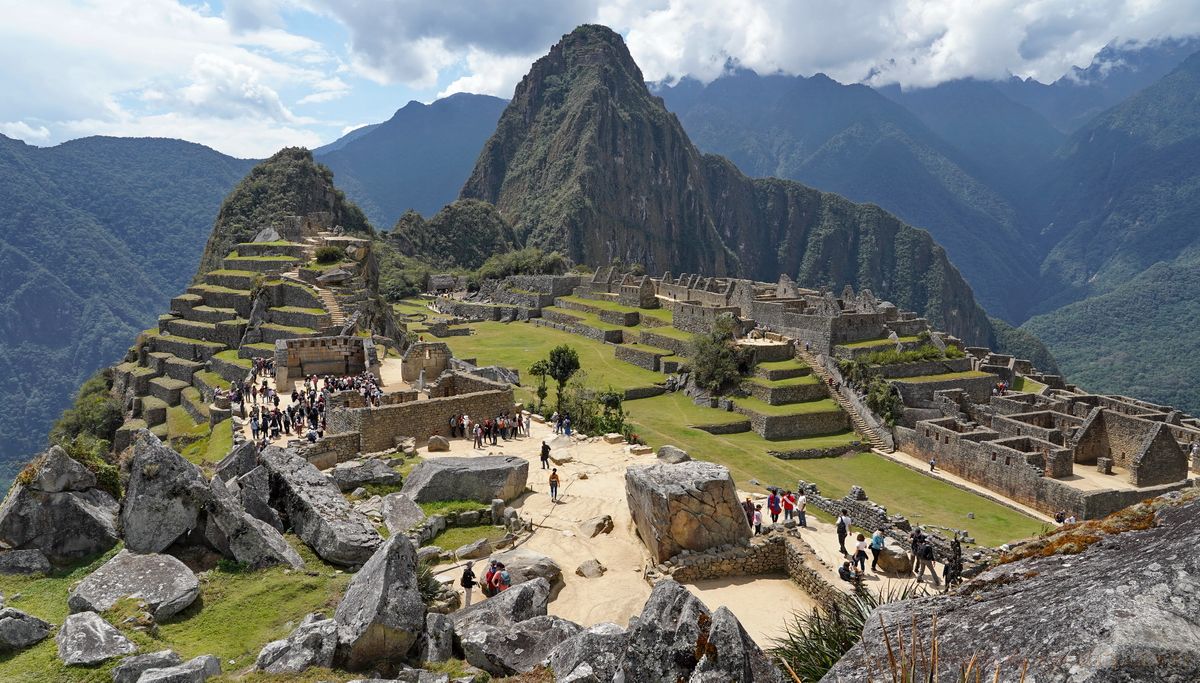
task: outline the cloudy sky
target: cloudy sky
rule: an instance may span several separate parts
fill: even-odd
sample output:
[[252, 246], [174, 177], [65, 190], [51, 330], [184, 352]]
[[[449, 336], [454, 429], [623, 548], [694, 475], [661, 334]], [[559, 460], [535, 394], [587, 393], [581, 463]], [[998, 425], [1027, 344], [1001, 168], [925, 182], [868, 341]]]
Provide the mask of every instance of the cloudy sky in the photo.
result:
[[36, 145], [50, 145], [90, 134], [186, 138], [241, 157], [265, 156], [284, 145], [319, 146], [362, 124], [382, 121], [410, 100], [429, 101], [461, 90], [507, 97], [530, 64], [576, 24], [601, 22], [622, 33], [649, 81], [690, 75], [709, 81], [731, 62], [759, 71], [810, 75], [821, 71], [839, 80], [920, 87], [959, 77], [1002, 78], [1011, 73], [1049, 82], [1089, 59], [1109, 41], [1136, 42], [1200, 33], [1200, 6], [1193, 0], [610, 0], [209, 0], [0, 0], [0, 88], [0, 132]]

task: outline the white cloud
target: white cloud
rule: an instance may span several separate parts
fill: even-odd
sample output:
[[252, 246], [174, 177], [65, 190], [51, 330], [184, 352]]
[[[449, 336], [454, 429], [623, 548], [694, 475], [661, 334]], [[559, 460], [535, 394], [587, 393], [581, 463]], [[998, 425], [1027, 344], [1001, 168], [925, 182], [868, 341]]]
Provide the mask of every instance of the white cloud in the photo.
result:
[[12, 122], [0, 122], [0, 134], [34, 144], [47, 141], [50, 137], [50, 130], [44, 126], [32, 126], [23, 121], [14, 121]]
[[512, 98], [515, 85], [529, 70], [531, 63], [542, 55], [536, 54], [516, 56], [496, 56], [473, 48], [467, 54], [465, 60], [467, 74], [453, 81], [438, 93], [439, 98], [459, 92], [494, 95], [505, 98]]
[[213, 54], [200, 54], [195, 57], [190, 73], [191, 83], [180, 90], [179, 94], [182, 101], [192, 111], [221, 118], [236, 118], [244, 116], [258, 116], [277, 121], [285, 122], [294, 120], [292, 113], [285, 107], [276, 91], [261, 82], [258, 70], [253, 67], [235, 62]]

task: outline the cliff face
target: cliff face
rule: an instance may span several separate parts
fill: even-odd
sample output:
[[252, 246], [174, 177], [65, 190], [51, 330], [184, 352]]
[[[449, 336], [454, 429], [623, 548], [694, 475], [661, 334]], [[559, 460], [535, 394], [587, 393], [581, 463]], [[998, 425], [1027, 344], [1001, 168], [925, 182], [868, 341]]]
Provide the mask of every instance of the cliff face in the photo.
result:
[[370, 234], [372, 230], [364, 214], [333, 185], [333, 173], [327, 168], [314, 162], [311, 151], [301, 148], [285, 148], [253, 168], [224, 200], [200, 261], [197, 276], [220, 267], [221, 260], [239, 243], [249, 241], [262, 229], [270, 227], [282, 233], [289, 217], [299, 217], [301, 222], [314, 224], [323, 229], [330, 229], [339, 226], [352, 233]]
[[[1025, 680], [1084, 681], [1200, 681], [1200, 653], [1195, 649], [1194, 636], [1200, 626], [1200, 564], [1193, 550], [1193, 529], [1200, 519], [1200, 502], [1193, 493], [1175, 493], [1143, 503], [1103, 519], [1070, 526], [1015, 552], [1027, 557], [989, 570], [950, 594], [883, 605], [868, 620], [862, 638], [821, 681], [854, 681], [887, 678], [888, 651], [883, 638], [885, 630], [895, 651], [910, 644], [914, 627], [921, 640], [919, 655], [927, 655], [935, 618], [938, 640], [938, 673], [942, 680], [958, 680], [957, 673], [973, 659], [984, 680], [992, 680], [999, 665], [998, 681], [1021, 680], [1023, 667], [1028, 667]], [[924, 680], [927, 659], [919, 665], [916, 678]], [[896, 645], [897, 632], [902, 632], [905, 645]]]
[[527, 244], [560, 250], [582, 263], [601, 264], [615, 260], [644, 263], [650, 272], [696, 272], [774, 280], [783, 271], [807, 286], [865, 286], [902, 307], [925, 313], [935, 324], [971, 342], [986, 343], [992, 339], [991, 326], [967, 284], [928, 234], [905, 224], [874, 206], [862, 205], [788, 181], [748, 178], [724, 158], [700, 153], [659, 99], [650, 93], [620, 36], [603, 26], [582, 26], [563, 38], [522, 80], [462, 191], [462, 196], [492, 202]]

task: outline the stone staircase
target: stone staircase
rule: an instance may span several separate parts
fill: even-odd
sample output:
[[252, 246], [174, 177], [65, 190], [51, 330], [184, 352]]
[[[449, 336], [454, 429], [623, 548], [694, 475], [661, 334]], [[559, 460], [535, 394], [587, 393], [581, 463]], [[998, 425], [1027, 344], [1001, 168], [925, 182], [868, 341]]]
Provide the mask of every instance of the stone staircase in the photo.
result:
[[888, 452], [894, 451], [865, 420], [854, 405], [839, 391], [835, 390], [829, 385], [830, 380], [836, 383], [842, 381], [837, 377], [833, 376], [818, 359], [816, 355], [800, 347], [798, 351], [801, 358], [821, 380], [831, 396], [849, 416], [854, 430], [865, 438], [872, 448]]

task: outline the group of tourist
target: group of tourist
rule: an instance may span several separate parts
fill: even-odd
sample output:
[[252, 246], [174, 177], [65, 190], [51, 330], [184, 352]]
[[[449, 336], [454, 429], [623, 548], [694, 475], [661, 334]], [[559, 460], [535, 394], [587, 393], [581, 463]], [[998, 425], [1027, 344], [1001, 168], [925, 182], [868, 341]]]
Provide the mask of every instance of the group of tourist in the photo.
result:
[[[382, 399], [383, 392], [374, 376], [369, 372], [365, 371], [356, 375], [350, 375], [339, 377], [330, 375], [324, 378], [324, 389], [330, 393], [344, 391], [356, 391], [363, 398], [367, 405], [374, 407], [380, 407]], [[314, 387], [317, 379], [314, 375], [311, 379]], [[306, 378], [305, 382], [307, 387], [310, 378]]]
[[555, 435], [562, 434], [570, 436], [572, 432], [572, 422], [569, 416], [565, 414], [561, 414], [556, 410], [551, 417], [551, 421]]
[[482, 581], [478, 580], [474, 571], [474, 563], [470, 562], [466, 564], [460, 580], [460, 584], [464, 590], [464, 608], [471, 605], [473, 589], [478, 585], [485, 597], [492, 597], [508, 589], [512, 584], [511, 576], [503, 563], [491, 559]]
[[[781, 514], [785, 523], [794, 519], [799, 527], [807, 527], [807, 520], [806, 513], [807, 499], [802, 492], [794, 492], [771, 487], [766, 503], [767, 509], [772, 524], [778, 524]], [[761, 534], [764, 522], [761, 504], [755, 504], [751, 498], [747, 497], [742, 506], [748, 522], [756, 535]]]
[[248, 418], [252, 439], [262, 449], [272, 441], [285, 436], [295, 436], [313, 443], [322, 438], [327, 428], [326, 411], [327, 399], [333, 392], [356, 391], [368, 405], [379, 406], [382, 393], [375, 377], [369, 372], [343, 376], [307, 376], [292, 388], [290, 404], [281, 408], [281, 397], [267, 379], [274, 371], [274, 359], [259, 358], [254, 361], [248, 380], [241, 385], [232, 388], [230, 394], [231, 403], [237, 404], [243, 418]]
[[1077, 519], [1075, 515], [1064, 510], [1058, 510], [1054, 516], [1055, 522], [1061, 525], [1069, 524], [1073, 524], [1077, 522]]
[[1005, 381], [1001, 381], [996, 383], [992, 388], [992, 396], [1005, 396], [1010, 388], [1008, 383]]
[[474, 422], [469, 415], [463, 414], [452, 415], [449, 420], [451, 437], [466, 437], [469, 433], [473, 440], [473, 448], [481, 449], [489, 445], [496, 445], [500, 439], [507, 441], [522, 436], [528, 436], [531, 428], [531, 417], [517, 413], [504, 413], [497, 416]]

